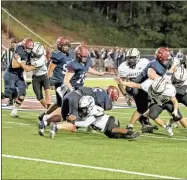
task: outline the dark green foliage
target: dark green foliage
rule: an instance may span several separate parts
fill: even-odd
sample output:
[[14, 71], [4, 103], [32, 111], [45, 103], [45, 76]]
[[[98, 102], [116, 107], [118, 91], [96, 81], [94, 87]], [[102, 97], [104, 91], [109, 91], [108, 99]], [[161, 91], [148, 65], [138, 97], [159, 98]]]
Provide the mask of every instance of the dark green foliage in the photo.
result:
[[[23, 15], [31, 21], [36, 21], [34, 28], [40, 25], [38, 22], [44, 22], [47, 18], [53, 19], [53, 22], [61, 26], [65, 29], [71, 31], [85, 32], [89, 30], [88, 37], [85, 38], [89, 44], [114, 45], [142, 47], [156, 47], [160, 46], [179, 47], [186, 47], [187, 41], [187, 2], [183, 1], [169, 1], [165, 2], [161, 1], [90, 1], [58, 1], [44, 2], [2, 2], [2, 6], [6, 8], [16, 16], [21, 18]], [[34, 13], [34, 17], [30, 15]]]

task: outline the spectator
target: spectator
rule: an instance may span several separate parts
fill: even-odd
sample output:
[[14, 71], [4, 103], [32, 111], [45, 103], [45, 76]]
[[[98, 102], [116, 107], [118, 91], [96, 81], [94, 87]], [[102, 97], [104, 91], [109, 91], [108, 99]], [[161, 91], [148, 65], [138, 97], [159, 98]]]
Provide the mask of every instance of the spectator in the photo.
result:
[[90, 50], [90, 55], [92, 63], [92, 68], [95, 69], [96, 69], [96, 55], [94, 50], [93, 49], [92, 47]]
[[107, 70], [108, 70], [109, 74], [116, 74], [114, 66], [114, 50], [112, 49], [110, 49], [107, 55], [107, 57], [104, 62], [106, 64], [104, 65]]
[[176, 56], [181, 62], [184, 58], [184, 55], [182, 49], [179, 49], [178, 54], [177, 52]]

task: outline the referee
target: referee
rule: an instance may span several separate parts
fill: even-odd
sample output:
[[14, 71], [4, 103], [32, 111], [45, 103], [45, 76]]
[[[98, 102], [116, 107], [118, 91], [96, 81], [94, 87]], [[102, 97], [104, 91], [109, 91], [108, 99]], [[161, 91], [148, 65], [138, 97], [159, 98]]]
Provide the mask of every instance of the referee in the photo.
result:
[[[16, 39], [14, 38], [12, 38], [10, 44], [11, 42], [10, 48], [7, 49], [2, 52], [1, 60], [2, 64], [2, 68], [1, 70], [2, 72], [5, 71], [5, 70], [8, 66], [10, 62], [13, 57], [13, 56], [15, 52], [17, 42], [18, 43]], [[3, 98], [9, 98], [8, 104], [6, 105], [12, 106], [13, 104], [13, 100], [15, 95], [14, 94], [8, 95], [3, 94], [2, 97]]]

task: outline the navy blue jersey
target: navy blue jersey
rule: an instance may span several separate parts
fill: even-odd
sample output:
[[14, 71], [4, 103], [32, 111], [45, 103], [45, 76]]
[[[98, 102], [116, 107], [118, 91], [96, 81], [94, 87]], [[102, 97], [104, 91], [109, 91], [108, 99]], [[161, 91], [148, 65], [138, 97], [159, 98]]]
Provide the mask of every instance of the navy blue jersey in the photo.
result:
[[147, 78], [148, 80], [148, 69], [150, 68], [154, 69], [159, 76], [162, 76], [166, 73], [167, 69], [161, 64], [156, 60], [154, 60], [156, 59], [152, 60], [142, 72], [135, 80], [136, 83], [140, 83], [146, 80]]
[[[25, 52], [24, 47], [23, 45], [20, 45], [16, 47], [15, 53], [16, 53], [20, 56], [22, 61], [26, 61], [26, 62], [30, 61], [30, 56], [29, 54]], [[13, 58], [12, 58], [8, 67], [7, 66], [8, 71], [16, 74], [22, 74], [24, 70], [22, 67], [18, 68], [13, 68], [12, 66], [12, 62]]]
[[52, 52], [51, 58], [51, 62], [54, 64], [56, 64], [56, 67], [54, 68], [53, 75], [52, 79], [53, 79], [55, 83], [63, 83], [65, 74], [66, 73], [66, 69], [67, 63], [73, 59], [73, 54], [74, 53], [70, 52], [67, 54], [64, 53], [60, 51], [55, 51], [57, 52]]
[[82, 97], [83, 96], [91, 96], [94, 98], [95, 102], [95, 104], [101, 107], [105, 110], [111, 110], [113, 106], [112, 103], [111, 99], [109, 98], [107, 94], [103, 89], [99, 88], [93, 88], [85, 87], [81, 87], [79, 90], [73, 91], [70, 92], [65, 95], [62, 100], [62, 105], [61, 107], [62, 111], [62, 115], [63, 119], [66, 119], [66, 116], [73, 115], [74, 115], [78, 118], [75, 120], [80, 120], [81, 118], [78, 111], [78, 107], [79, 101]]
[[70, 82], [72, 86], [73, 87], [78, 88], [83, 86], [84, 85], [84, 81], [86, 76], [86, 74], [91, 66], [91, 59], [89, 58], [86, 63], [82, 63], [74, 59], [75, 60], [70, 61], [67, 65], [67, 71], [70, 72], [75, 73], [71, 80], [70, 81]]
[[109, 97], [105, 90], [104, 90], [100, 88], [95, 88], [81, 87], [79, 90], [83, 96], [87, 96], [85, 95], [92, 96], [94, 98], [95, 102], [95, 104], [101, 107], [105, 110], [111, 110], [113, 106], [112, 103], [112, 101]]

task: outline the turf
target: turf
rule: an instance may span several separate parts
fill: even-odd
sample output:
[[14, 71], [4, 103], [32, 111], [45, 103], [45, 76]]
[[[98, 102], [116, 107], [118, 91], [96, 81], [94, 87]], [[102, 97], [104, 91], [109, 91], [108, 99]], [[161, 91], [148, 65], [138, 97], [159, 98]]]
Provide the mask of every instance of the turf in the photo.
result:
[[[19, 156], [72, 163], [79, 164], [132, 171], [167, 176], [182, 178], [187, 178], [187, 170], [186, 172], [187, 160], [186, 152], [187, 146], [187, 130], [181, 127], [174, 129], [174, 138], [168, 138], [167, 133], [161, 128], [153, 134], [144, 134], [135, 140], [134, 141], [130, 141], [122, 139], [110, 139], [106, 137], [101, 133], [87, 133], [82, 130], [76, 133], [59, 132], [55, 139], [48, 139], [48, 127], [44, 137], [37, 136], [37, 116], [40, 112], [19, 112], [21, 118], [11, 118], [9, 110], [2, 110], [2, 154], [14, 155]], [[121, 173], [117, 172], [112, 172], [61, 165], [15, 159], [10, 159], [2, 156], [2, 178], [5, 179], [154, 179], [153, 177], [149, 177], [132, 174]], [[125, 127], [134, 109], [115, 109], [107, 113], [117, 117], [120, 121], [122, 127]], [[164, 112], [161, 117], [167, 122], [169, 116], [168, 113]], [[185, 108], [181, 107], [182, 112], [187, 118], [187, 112]], [[135, 130], [140, 130], [140, 126], [137, 122]]]

